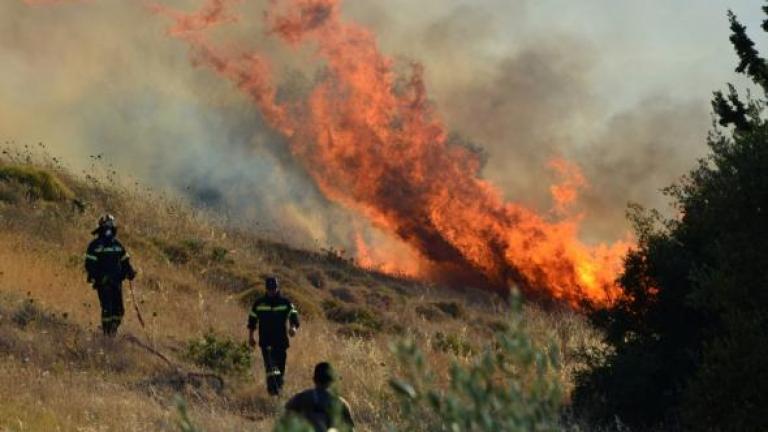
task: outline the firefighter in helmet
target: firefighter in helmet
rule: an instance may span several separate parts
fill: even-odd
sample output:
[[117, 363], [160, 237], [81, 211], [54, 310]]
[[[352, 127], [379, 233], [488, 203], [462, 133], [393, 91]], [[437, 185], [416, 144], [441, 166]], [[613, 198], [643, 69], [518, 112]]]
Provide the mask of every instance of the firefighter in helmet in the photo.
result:
[[256, 299], [250, 312], [247, 325], [249, 332], [248, 342], [252, 348], [257, 344], [253, 334], [258, 326], [259, 343], [267, 376], [266, 382], [268, 393], [275, 396], [279, 394], [283, 386], [287, 353], [289, 345], [289, 336], [293, 337], [299, 327], [298, 311], [292, 303], [280, 293], [277, 279], [273, 277], [265, 277], [266, 295]]
[[114, 216], [107, 214], [99, 219], [98, 226], [91, 234], [97, 237], [88, 245], [85, 257], [85, 268], [87, 275], [87, 280], [97, 292], [101, 308], [101, 325], [104, 335], [114, 338], [121, 323], [124, 312], [122, 292], [122, 283], [125, 279], [132, 280], [136, 277], [136, 272], [131, 265], [128, 253], [116, 237], [117, 233], [117, 225]]

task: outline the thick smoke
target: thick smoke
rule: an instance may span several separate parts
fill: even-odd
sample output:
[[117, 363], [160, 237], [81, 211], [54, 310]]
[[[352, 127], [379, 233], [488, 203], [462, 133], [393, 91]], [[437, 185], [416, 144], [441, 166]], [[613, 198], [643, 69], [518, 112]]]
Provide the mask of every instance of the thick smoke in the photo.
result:
[[232, 218], [301, 245], [351, 245], [351, 233], [339, 228], [361, 223], [358, 218], [328, 203], [289, 155], [281, 137], [263, 125], [260, 114], [227, 84], [205, 72], [190, 66], [187, 51], [165, 35], [167, 23], [137, 2], [104, 1], [44, 6], [12, 1], [0, 3], [0, 110], [0, 137], [21, 145], [42, 142], [76, 169], [89, 170], [89, 155], [101, 154], [122, 173], [161, 188], [183, 193], [201, 204], [227, 211]]
[[583, 204], [591, 216], [585, 222], [585, 232], [596, 238], [612, 238], [627, 228], [624, 219], [627, 202], [634, 202], [670, 214], [674, 210], [668, 205], [669, 199], [660, 190], [675, 182], [692, 167], [696, 158], [703, 155], [708, 128], [712, 127], [707, 105], [704, 100], [674, 101], [660, 94], [639, 103], [631, 108], [610, 117], [587, 148], [575, 157], [592, 185], [582, 195]]
[[[553, 24], [544, 30], [527, 26], [527, 19], [538, 6], [535, 2], [486, 0], [471, 3], [455, 0], [419, 3], [418, 8], [436, 11], [428, 21], [400, 1], [394, 8], [382, 8], [380, 3], [370, 0], [355, 3], [354, 11], [366, 22], [378, 29], [387, 50], [404, 53], [423, 62], [431, 92], [448, 124], [461, 136], [482, 147], [489, 156], [483, 175], [501, 187], [508, 199], [521, 201], [544, 211], [552, 205], [549, 188], [553, 173], [547, 164], [550, 159], [562, 157], [577, 163], [582, 169], [588, 185], [582, 192], [579, 209], [587, 214], [583, 221], [584, 238], [594, 241], [610, 241], [624, 236], [629, 228], [625, 218], [626, 203], [633, 201], [665, 211], [667, 200], [659, 191], [685, 173], [705, 151], [705, 138], [711, 123], [707, 98], [710, 89], [700, 76], [694, 74], [681, 85], [704, 90], [687, 98], [669, 95], [663, 90], [671, 84], [659, 80], [656, 88], [647, 88], [647, 84], [626, 81], [626, 88], [644, 89], [648, 93], [636, 102], [604, 100], [598, 69], [613, 60], [585, 37], [559, 29], [557, 16], [552, 16]], [[637, 68], [651, 68], [655, 66], [644, 63]], [[728, 57], [721, 58], [727, 71]], [[723, 35], [728, 30], [723, 19]], [[721, 49], [727, 53], [727, 42]]]
[[[186, 48], [165, 35], [168, 23], [137, 2], [110, 0], [81, 2], [63, 1], [48, 7], [7, 0], [0, 5], [0, 137], [22, 143], [42, 141], [73, 164], [85, 169], [88, 154], [102, 153], [120, 169], [146, 181], [184, 193], [203, 204], [229, 209], [232, 215], [273, 232], [292, 233], [289, 240], [353, 248], [357, 232], [381, 245], [381, 235], [358, 217], [328, 202], [288, 152], [282, 137], [265, 126], [260, 114], [243, 96], [205, 70], [190, 67]], [[553, 27], [546, 32], [528, 30], [524, 24], [534, 1], [491, 1], [427, 0], [423, 2], [362, 0], [346, 2], [344, 13], [373, 27], [381, 39], [384, 51], [424, 63], [429, 92], [449, 127], [470, 145], [482, 146], [488, 156], [483, 175], [501, 187], [507, 197], [545, 210], [551, 207], [549, 184], [556, 178], [546, 163], [557, 156], [579, 163], [589, 184], [578, 209], [586, 213], [585, 236], [591, 239], [612, 240], [623, 236], [627, 228], [623, 215], [627, 200], [661, 206], [658, 191], [691, 165], [695, 156], [703, 152], [703, 141], [709, 122], [706, 101], [654, 97], [617, 109], [599, 96], [594, 73], [602, 54], [586, 40]], [[252, 27], [266, 2], [252, 2], [244, 6], [250, 17], [249, 26], [223, 30], [222, 39], [247, 43], [284, 60], [278, 97], [289, 98], [310, 86], [318, 72], [301, 61], [302, 56], [284, 54], [264, 37], [263, 28]], [[196, 9], [198, 0], [167, 2], [182, 8]]]

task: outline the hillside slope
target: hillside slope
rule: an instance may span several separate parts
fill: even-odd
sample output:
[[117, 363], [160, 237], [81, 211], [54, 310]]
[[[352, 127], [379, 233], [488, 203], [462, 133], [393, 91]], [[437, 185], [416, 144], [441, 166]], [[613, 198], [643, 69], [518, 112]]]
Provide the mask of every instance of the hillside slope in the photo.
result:
[[[261, 291], [263, 275], [277, 274], [286, 295], [297, 304], [304, 323], [288, 354], [286, 395], [310, 386], [313, 364], [327, 359], [337, 367], [342, 378], [340, 386], [363, 430], [378, 431], [397, 420], [397, 410], [387, 383], [397, 371], [390, 343], [412, 335], [427, 353], [430, 365], [446, 374], [451, 361], [467, 362], [505, 323], [507, 306], [484, 293], [459, 291], [362, 270], [333, 251], [306, 251], [226, 227], [225, 223], [193, 209], [176, 199], [159, 196], [138, 187], [125, 188], [108, 175], [73, 175], [49, 158], [33, 164], [29, 155], [7, 154], [0, 161], [0, 401], [0, 430], [27, 431], [140, 431], [177, 430], [177, 394], [187, 401], [191, 418], [206, 430], [268, 430], [285, 400], [269, 398], [263, 386], [261, 360], [257, 353], [249, 371], [202, 360], [190, 346], [204, 346], [203, 342], [230, 343], [232, 352], [246, 339], [247, 304]], [[140, 273], [133, 287], [147, 327], [140, 326], [125, 285], [126, 319], [117, 340], [106, 340], [100, 335], [98, 302], [82, 271], [82, 255], [95, 222], [104, 211], [117, 215], [121, 237]], [[554, 341], [565, 361], [560, 379], [569, 390], [574, 370], [580, 367], [575, 353], [599, 343], [597, 335], [574, 312], [525, 308], [527, 328], [542, 341]]]

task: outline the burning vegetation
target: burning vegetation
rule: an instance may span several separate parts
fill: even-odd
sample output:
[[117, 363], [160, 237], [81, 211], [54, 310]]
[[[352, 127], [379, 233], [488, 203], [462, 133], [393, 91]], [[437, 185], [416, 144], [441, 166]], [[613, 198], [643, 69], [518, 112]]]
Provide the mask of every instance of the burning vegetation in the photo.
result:
[[370, 267], [465, 285], [478, 286], [506, 296], [514, 286], [535, 297], [578, 305], [584, 302], [599, 306], [612, 305], [622, 294], [615, 281], [630, 243], [620, 241], [610, 245], [587, 246], [578, 239], [581, 215], [569, 215], [565, 208], [576, 200], [578, 189], [586, 184], [577, 167], [557, 160], [551, 166], [564, 177], [564, 182], [551, 188], [557, 207], [550, 218], [522, 205], [504, 200], [499, 189], [479, 175], [483, 163], [476, 153], [449, 140], [446, 127], [429, 102], [421, 66], [413, 63], [405, 76], [396, 72], [395, 62], [380, 51], [375, 36], [366, 28], [342, 18], [338, 0], [286, 0], [272, 3], [264, 16], [269, 34], [292, 47], [310, 47], [325, 71], [305, 98], [288, 101], [278, 100], [272, 63], [267, 55], [245, 50], [237, 52], [217, 46], [208, 35], [212, 27], [242, 19], [230, 9], [237, 0], [210, 0], [198, 11], [186, 14], [157, 4], [153, 10], [174, 19], [169, 34], [190, 44], [194, 64], [206, 66], [233, 83], [257, 105], [266, 121], [288, 139], [291, 151], [329, 199], [362, 213], [380, 228], [406, 243], [417, 257], [415, 261], [376, 252], [359, 237], [357, 241], [360, 261]]

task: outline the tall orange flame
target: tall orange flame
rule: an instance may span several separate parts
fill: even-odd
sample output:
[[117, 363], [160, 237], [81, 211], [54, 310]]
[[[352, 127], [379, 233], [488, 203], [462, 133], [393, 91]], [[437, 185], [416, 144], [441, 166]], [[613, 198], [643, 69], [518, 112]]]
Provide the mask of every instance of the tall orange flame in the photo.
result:
[[550, 186], [550, 192], [555, 203], [555, 211], [561, 215], [565, 215], [573, 204], [577, 201], [579, 191], [587, 186], [586, 180], [580, 170], [579, 167], [563, 159], [558, 158], [550, 161], [548, 166], [558, 174], [562, 178], [561, 182]]
[[[498, 189], [478, 175], [482, 162], [470, 151], [447, 141], [446, 129], [428, 101], [421, 65], [413, 64], [407, 80], [395, 75], [392, 59], [382, 54], [371, 31], [341, 18], [338, 0], [271, 0], [265, 16], [271, 34], [292, 46], [314, 46], [317, 59], [323, 63], [327, 72], [303, 103], [292, 105], [278, 103], [268, 60], [256, 54], [234, 54], [213, 46], [203, 31], [212, 26], [235, 19], [227, 9], [235, 0], [209, 0], [199, 12], [186, 14], [156, 5], [155, 10], [176, 20], [169, 33], [190, 43], [195, 63], [209, 66], [248, 95], [260, 109], [267, 122], [287, 136], [292, 150], [328, 198], [361, 212], [380, 227], [395, 235], [416, 249], [430, 269], [427, 276], [456, 283], [478, 285], [506, 295], [513, 285], [532, 295], [578, 305], [585, 301], [597, 305], [608, 306], [622, 295], [614, 280], [622, 268], [622, 258], [630, 245], [625, 242], [589, 247], [578, 241], [578, 218], [566, 218], [552, 223], [522, 205], [504, 201]], [[572, 180], [552, 189], [560, 205], [567, 205], [576, 198], [576, 190], [583, 185], [583, 177], [568, 164], [556, 163], [555, 168]]]
[[355, 235], [356, 261], [360, 267], [377, 271], [388, 274], [409, 277], [418, 277], [420, 274], [419, 262], [413, 260], [411, 256], [401, 250], [392, 250], [381, 246], [374, 248], [369, 247], [362, 234], [358, 231]]

